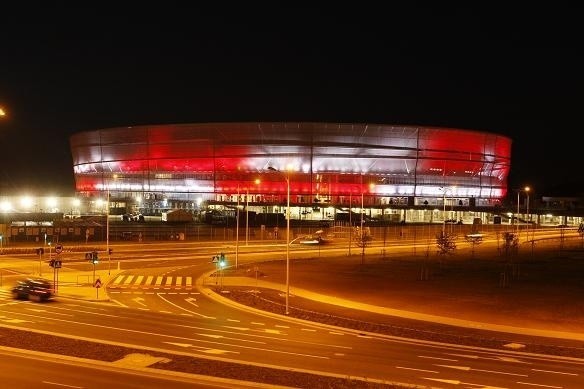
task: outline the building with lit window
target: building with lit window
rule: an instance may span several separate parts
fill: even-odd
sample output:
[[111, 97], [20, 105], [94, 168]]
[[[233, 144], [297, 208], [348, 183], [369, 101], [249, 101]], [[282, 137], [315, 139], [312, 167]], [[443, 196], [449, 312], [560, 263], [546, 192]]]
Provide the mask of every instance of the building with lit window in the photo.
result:
[[[431, 217], [426, 211], [430, 209], [445, 209], [461, 216], [460, 212], [494, 208], [506, 195], [511, 156], [511, 139], [498, 134], [461, 129], [374, 124], [244, 122], [158, 125], [112, 128], [76, 133], [70, 139], [76, 190], [89, 209], [100, 200], [110, 196], [112, 212], [154, 215], [178, 208], [191, 211], [232, 209], [239, 204], [257, 212], [281, 212], [289, 199], [292, 219], [322, 220], [335, 218], [351, 209], [365, 212], [371, 218], [395, 221], [424, 221]], [[440, 216], [452, 219], [454, 214]]]

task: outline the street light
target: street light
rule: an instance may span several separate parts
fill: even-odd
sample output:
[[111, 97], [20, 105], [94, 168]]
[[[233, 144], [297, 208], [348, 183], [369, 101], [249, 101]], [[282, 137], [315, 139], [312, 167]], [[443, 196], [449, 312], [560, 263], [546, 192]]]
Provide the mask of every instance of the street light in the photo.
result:
[[[110, 209], [109, 211], [110, 205], [110, 192], [109, 185], [107, 191], [106, 204], [106, 251], [108, 254], [108, 266], [110, 262], [109, 257], [109, 219]], [[109, 267], [108, 269], [108, 275], [110, 272]]]
[[235, 267], [237, 270], [238, 266], [238, 260], [239, 232], [239, 205], [240, 187], [238, 183], [237, 190], [237, 205], [236, 210], [237, 208], [236, 215], [236, 242], [235, 263]]
[[516, 224], [517, 222], [516, 228], [517, 236], [519, 236], [519, 224], [520, 204], [520, 194], [522, 191], [526, 192], [527, 198], [526, 208], [526, 212], [528, 220], [529, 220], [529, 194], [530, 188], [531, 187], [527, 186], [522, 189], [517, 189], [517, 211]]
[[[246, 246], [248, 245], [249, 233], [249, 222], [248, 224], [249, 216], [249, 187], [246, 192]], [[259, 179], [256, 179], [255, 182], [256, 185], [259, 185], [260, 181]]]
[[352, 222], [352, 190], [350, 193], [350, 197], [349, 216], [349, 248], [348, 253], [350, 257], [351, 255], [352, 235], [352, 231], [353, 227]]
[[[289, 169], [287, 169], [286, 175], [284, 175], [287, 185], [287, 213], [286, 217], [287, 221], [286, 247], [286, 289], [285, 310], [285, 314], [288, 315], [289, 313], [289, 265], [289, 261], [290, 229], [290, 186]], [[278, 172], [282, 174], [280, 171], [268, 165], [268, 170]]]
[[[361, 234], [363, 234], [363, 230], [364, 218], [363, 213], [364, 215], [364, 190], [362, 187], [361, 194], [361, 222], [360, 220], [361, 228]], [[370, 191], [372, 191], [374, 189], [375, 185], [374, 183], [370, 183], [369, 186]]]
[[[108, 275], [112, 274], [111, 273], [111, 256], [109, 244], [110, 228], [109, 216], [110, 214], [110, 185], [107, 186], [106, 210], [106, 252], [108, 255]], [[112, 179], [113, 177], [114, 181], [117, 180], [118, 176], [117, 174], [113, 174]]]
[[443, 220], [442, 233], [443, 237], [445, 235], [446, 219], [446, 193], [449, 189], [450, 190], [452, 195], [452, 188], [450, 187], [440, 187], [439, 189], [443, 191]]

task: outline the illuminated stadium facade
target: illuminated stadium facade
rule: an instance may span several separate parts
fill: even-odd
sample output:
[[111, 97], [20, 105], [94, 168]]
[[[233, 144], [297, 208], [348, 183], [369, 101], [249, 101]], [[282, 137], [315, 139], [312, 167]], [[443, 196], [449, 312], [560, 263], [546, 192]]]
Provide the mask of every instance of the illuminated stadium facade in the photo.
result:
[[70, 138], [76, 191], [90, 203], [110, 194], [111, 205], [118, 213], [132, 211], [148, 215], [155, 215], [176, 208], [194, 212], [211, 209], [233, 209], [238, 204], [256, 212], [284, 212], [282, 207], [290, 200], [292, 219], [332, 219], [349, 209], [362, 209], [369, 217], [394, 221], [422, 221], [428, 218], [425, 211], [449, 208], [459, 218], [466, 212], [493, 209], [506, 195], [511, 156], [511, 139], [497, 134], [459, 129], [373, 124], [245, 122], [159, 125], [113, 128], [77, 133]]

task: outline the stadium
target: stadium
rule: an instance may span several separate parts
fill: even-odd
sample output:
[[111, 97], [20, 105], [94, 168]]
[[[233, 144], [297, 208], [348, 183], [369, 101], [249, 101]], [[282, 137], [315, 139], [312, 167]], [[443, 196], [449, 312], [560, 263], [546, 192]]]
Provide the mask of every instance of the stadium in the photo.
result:
[[370, 220], [394, 222], [419, 222], [472, 219], [493, 212], [507, 194], [507, 181], [511, 158], [511, 139], [497, 134], [463, 129], [376, 124], [288, 122], [245, 122], [241, 123], [210, 123], [151, 125], [102, 129], [75, 133], [70, 139], [76, 190], [88, 210], [98, 211], [105, 198], [110, 198], [110, 214], [156, 216], [178, 209], [194, 215], [213, 214], [213, 222], [227, 216], [237, 209], [256, 214], [284, 214], [289, 203], [291, 220], [333, 221], [346, 219], [356, 212]]

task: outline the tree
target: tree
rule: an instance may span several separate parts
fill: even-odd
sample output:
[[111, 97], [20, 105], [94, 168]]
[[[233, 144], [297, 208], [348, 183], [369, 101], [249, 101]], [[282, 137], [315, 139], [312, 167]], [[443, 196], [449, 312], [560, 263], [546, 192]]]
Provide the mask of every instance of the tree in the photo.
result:
[[438, 250], [438, 254], [442, 256], [453, 253], [456, 248], [456, 242], [455, 244], [456, 235], [447, 233], [447, 232], [442, 231], [436, 235], [436, 243]]
[[369, 245], [373, 238], [370, 229], [367, 227], [362, 228], [358, 227], [355, 227], [355, 231], [353, 236], [353, 240], [355, 241], [356, 246], [362, 249], [361, 257], [362, 259], [361, 264], [365, 264], [364, 263], [365, 248]]

